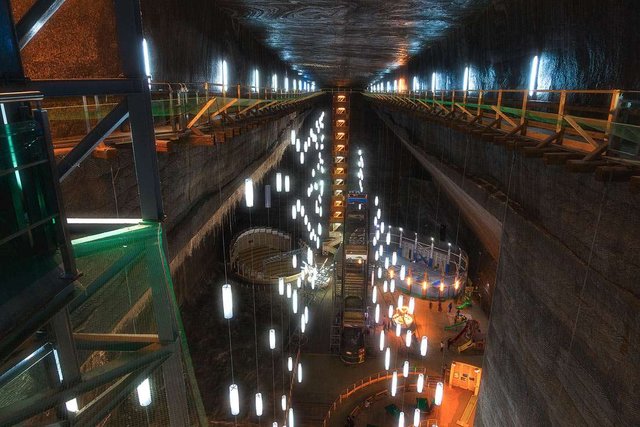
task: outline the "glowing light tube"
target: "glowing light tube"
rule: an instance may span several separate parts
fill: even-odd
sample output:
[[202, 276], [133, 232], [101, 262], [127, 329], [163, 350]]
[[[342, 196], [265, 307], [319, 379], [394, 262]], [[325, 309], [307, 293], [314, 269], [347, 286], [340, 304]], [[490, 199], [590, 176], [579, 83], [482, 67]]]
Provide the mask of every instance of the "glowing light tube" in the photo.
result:
[[426, 356], [427, 352], [428, 344], [428, 340], [427, 336], [423, 336], [421, 340], [420, 351], [421, 356]]
[[245, 196], [246, 206], [249, 207], [253, 207], [254, 203], [254, 201], [253, 184], [252, 179], [248, 178], [246, 179], [245, 180]]
[[235, 384], [233, 384], [229, 386], [229, 394], [231, 414], [235, 416], [239, 414], [239, 397], [238, 386]]
[[390, 364], [390, 349], [388, 346], [385, 351], [385, 359], [384, 364], [385, 362], [385, 370], [389, 370]]
[[394, 371], [392, 375], [391, 390], [391, 396], [394, 397], [395, 397], [397, 390], [398, 377], [397, 376], [397, 371]]
[[232, 290], [230, 284], [224, 284], [222, 287], [223, 306], [223, 310], [224, 318], [228, 320], [233, 317], [233, 311]]
[[276, 334], [275, 329], [270, 329], [269, 332], [269, 346], [271, 350], [275, 349], [276, 343]]
[[138, 399], [140, 406], [145, 407], [150, 405], [152, 400], [151, 397], [150, 383], [147, 377], [141, 384], [137, 386], [137, 393]]
[[416, 388], [418, 393], [422, 393], [424, 386], [424, 374], [422, 373], [420, 373], [417, 381]]
[[255, 394], [255, 402], [256, 414], [258, 417], [262, 416], [263, 412], [263, 407], [262, 394], [258, 392], [258, 393]]
[[438, 382], [436, 386], [436, 388], [434, 400], [435, 405], [436, 405], [440, 406], [442, 402], [443, 396], [443, 384], [442, 382]]

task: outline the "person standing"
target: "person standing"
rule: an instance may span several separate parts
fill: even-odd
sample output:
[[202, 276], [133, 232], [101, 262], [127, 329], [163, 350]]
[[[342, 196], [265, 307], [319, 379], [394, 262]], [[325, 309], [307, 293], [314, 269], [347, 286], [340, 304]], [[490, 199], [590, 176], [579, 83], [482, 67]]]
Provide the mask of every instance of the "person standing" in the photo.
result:
[[440, 351], [443, 352], [444, 352], [444, 342], [445, 341], [441, 340], [440, 345]]
[[450, 313], [452, 312], [453, 304], [451, 301], [448, 305], [448, 312]]

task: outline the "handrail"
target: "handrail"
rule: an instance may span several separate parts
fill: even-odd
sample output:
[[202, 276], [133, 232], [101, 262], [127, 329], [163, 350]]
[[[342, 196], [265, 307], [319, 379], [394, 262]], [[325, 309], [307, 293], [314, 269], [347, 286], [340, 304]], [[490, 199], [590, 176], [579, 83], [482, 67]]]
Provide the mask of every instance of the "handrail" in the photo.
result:
[[[486, 131], [499, 130], [512, 138], [517, 134], [530, 141], [539, 142], [532, 150], [553, 150], [559, 148], [584, 154], [584, 160], [593, 160], [607, 151], [614, 136], [640, 145], [640, 126], [617, 121], [623, 95], [637, 97], [640, 91], [624, 91], [619, 89], [603, 90], [569, 90], [487, 89], [455, 90], [448, 90], [397, 92], [367, 92], [366, 96], [385, 102], [396, 102], [402, 107], [424, 110], [436, 116], [453, 117], [457, 114], [459, 119], [468, 123], [484, 126]], [[625, 152], [611, 148], [611, 151], [626, 157], [638, 157], [638, 152]], [[640, 110], [632, 110], [636, 117], [640, 117]]]

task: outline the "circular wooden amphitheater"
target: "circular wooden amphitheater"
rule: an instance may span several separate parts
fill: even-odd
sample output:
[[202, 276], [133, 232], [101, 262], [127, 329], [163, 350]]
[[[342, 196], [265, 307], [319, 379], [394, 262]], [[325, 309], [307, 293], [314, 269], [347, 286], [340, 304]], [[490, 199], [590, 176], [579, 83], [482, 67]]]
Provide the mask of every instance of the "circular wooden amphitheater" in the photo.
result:
[[[277, 284], [279, 278], [284, 278], [286, 283], [296, 279], [300, 273], [292, 266], [292, 255], [299, 251], [292, 251], [292, 243], [290, 235], [274, 228], [262, 227], [245, 229], [235, 237], [231, 243], [230, 256], [231, 268], [235, 274], [249, 282], [257, 284]], [[301, 254], [297, 253], [298, 263], [302, 263]]]

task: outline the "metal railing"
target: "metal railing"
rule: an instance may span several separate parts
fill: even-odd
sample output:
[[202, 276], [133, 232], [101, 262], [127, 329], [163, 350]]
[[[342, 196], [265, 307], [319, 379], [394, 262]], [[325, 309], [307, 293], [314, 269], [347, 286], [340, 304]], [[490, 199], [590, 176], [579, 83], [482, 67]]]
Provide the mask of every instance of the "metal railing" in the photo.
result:
[[[327, 426], [330, 419], [333, 414], [343, 402], [351, 397], [355, 393], [379, 382], [391, 379], [393, 375], [392, 371], [381, 371], [364, 378], [363, 378], [347, 387], [334, 401], [328, 411], [323, 421], [323, 427]], [[443, 377], [435, 376], [426, 376], [426, 369], [419, 369], [415, 367], [409, 371], [409, 378], [421, 374], [425, 374], [425, 388], [435, 387], [438, 382], [444, 382]], [[398, 388], [409, 387], [415, 386], [415, 384], [406, 384], [402, 385], [398, 385]]]
[[471, 124], [475, 124], [502, 131], [509, 136], [519, 135], [538, 142], [541, 148], [551, 145], [586, 155], [586, 160], [590, 160], [604, 153], [636, 159], [640, 154], [640, 92], [616, 90], [550, 90], [500, 89], [496, 90], [445, 90], [392, 93], [368, 92], [366, 96], [383, 101], [394, 101], [405, 106], [449, 118], [457, 117]]

